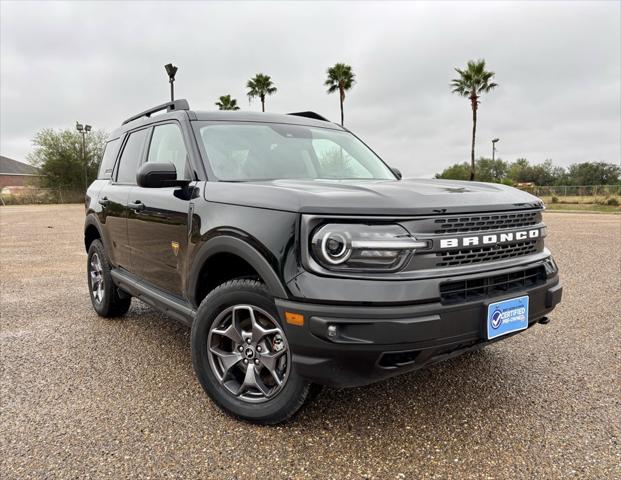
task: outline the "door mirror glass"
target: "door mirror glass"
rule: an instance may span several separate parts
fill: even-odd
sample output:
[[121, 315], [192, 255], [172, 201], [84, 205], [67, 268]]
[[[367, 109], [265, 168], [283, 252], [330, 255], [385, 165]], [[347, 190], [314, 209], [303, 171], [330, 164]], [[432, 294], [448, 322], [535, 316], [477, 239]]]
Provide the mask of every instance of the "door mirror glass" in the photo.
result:
[[175, 165], [172, 163], [145, 163], [139, 168], [137, 175], [137, 185], [144, 188], [156, 188], [182, 186], [188, 185], [191, 180], [177, 180], [177, 173]]

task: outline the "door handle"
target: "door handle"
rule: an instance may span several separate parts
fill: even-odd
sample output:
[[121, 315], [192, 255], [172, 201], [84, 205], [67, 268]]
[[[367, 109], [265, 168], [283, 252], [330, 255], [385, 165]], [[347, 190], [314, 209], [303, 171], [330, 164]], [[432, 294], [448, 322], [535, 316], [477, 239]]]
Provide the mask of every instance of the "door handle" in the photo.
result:
[[99, 198], [98, 203], [103, 206], [107, 206], [110, 202], [110, 200], [106, 197], [104, 197], [100, 199]]
[[140, 200], [138, 200], [134, 202], [129, 204], [128, 206], [132, 209], [138, 211], [142, 210], [146, 207], [145, 206]]

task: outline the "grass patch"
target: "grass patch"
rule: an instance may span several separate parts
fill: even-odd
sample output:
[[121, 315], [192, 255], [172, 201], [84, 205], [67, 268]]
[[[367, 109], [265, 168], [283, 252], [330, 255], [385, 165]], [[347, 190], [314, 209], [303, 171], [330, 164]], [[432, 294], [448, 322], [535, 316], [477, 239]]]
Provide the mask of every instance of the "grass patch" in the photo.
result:
[[559, 203], [548, 203], [545, 208], [549, 211], [571, 211], [609, 213], [616, 214], [621, 214], [621, 207], [605, 205], [576, 203], [577, 204]]

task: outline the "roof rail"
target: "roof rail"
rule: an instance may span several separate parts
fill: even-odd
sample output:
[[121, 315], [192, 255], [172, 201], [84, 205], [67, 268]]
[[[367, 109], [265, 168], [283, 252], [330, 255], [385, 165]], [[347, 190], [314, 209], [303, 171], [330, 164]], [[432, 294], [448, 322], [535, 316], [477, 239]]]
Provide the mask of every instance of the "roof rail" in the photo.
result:
[[310, 111], [304, 111], [302, 112], [287, 113], [290, 115], [304, 117], [317, 120], [329, 122], [329, 120], [322, 116], [314, 112]]
[[150, 117], [154, 113], [164, 110], [170, 111], [175, 110], [188, 110], [190, 109], [188, 101], [185, 99], [180, 99], [162, 104], [144, 111], [125, 120], [121, 125], [124, 125], [130, 122], [138, 119], [142, 117]]

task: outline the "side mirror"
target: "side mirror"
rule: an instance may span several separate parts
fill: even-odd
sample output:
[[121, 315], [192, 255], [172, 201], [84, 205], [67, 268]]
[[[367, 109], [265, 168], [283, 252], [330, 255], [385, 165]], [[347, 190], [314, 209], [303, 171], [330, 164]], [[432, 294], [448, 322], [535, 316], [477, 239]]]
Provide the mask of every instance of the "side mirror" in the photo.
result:
[[145, 188], [179, 187], [188, 185], [191, 180], [177, 180], [177, 174], [175, 165], [171, 163], [146, 163], [139, 168], [137, 175], [137, 182], [138, 186]]
[[399, 180], [402, 179], [402, 173], [398, 169], [394, 167], [390, 167], [390, 168], [392, 172]]

